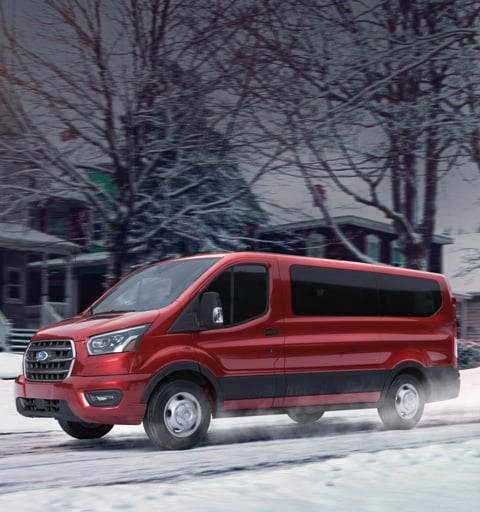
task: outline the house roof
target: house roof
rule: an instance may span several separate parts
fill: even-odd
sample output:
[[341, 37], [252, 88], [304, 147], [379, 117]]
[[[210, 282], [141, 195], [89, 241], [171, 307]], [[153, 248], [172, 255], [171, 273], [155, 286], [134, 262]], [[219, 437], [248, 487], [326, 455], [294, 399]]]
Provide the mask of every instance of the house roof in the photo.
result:
[[[350, 225], [361, 227], [386, 233], [395, 234], [395, 230], [391, 224], [384, 222], [354, 215], [346, 215], [344, 216], [338, 216], [333, 218], [336, 223], [341, 226]], [[270, 233], [311, 229], [322, 227], [328, 227], [328, 222], [324, 218], [316, 219], [265, 227], [260, 229], [260, 234], [266, 233]], [[450, 236], [442, 235], [434, 235], [433, 241], [438, 244], [443, 245], [452, 244], [454, 240]]]
[[15, 250], [29, 251], [38, 253], [70, 255], [80, 251], [80, 247], [76, 244], [64, 240], [58, 237], [44, 233], [17, 223], [0, 223], [0, 248]]

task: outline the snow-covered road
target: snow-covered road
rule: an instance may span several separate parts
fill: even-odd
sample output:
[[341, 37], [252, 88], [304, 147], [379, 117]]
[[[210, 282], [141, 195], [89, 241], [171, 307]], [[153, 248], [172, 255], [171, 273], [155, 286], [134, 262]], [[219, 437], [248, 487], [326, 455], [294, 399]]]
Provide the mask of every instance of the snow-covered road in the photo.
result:
[[[13, 492], [64, 487], [70, 488], [152, 483], [177, 483], [194, 479], [272, 468], [283, 469], [345, 457], [360, 453], [373, 454], [387, 450], [411, 449], [433, 444], [450, 444], [476, 440], [479, 434], [478, 422], [441, 426], [424, 426], [409, 432], [395, 432], [381, 431], [374, 421], [351, 419], [347, 427], [336, 418], [323, 420], [327, 435], [320, 423], [314, 427], [291, 427], [286, 421], [271, 417], [256, 421], [243, 421], [242, 429], [231, 420], [215, 426], [203, 446], [190, 451], [180, 452], [156, 452], [141, 430], [132, 433], [111, 434], [102, 440], [83, 442], [68, 439], [62, 431], [18, 433], [3, 437], [0, 456], [3, 460], [0, 477], [4, 491]], [[344, 431], [336, 435], [330, 432], [337, 425]], [[280, 439], [264, 440], [277, 435]]]
[[374, 410], [328, 413], [315, 425], [296, 425], [286, 416], [270, 416], [236, 419], [214, 420], [205, 442], [198, 448], [182, 452], [164, 452], [155, 450], [140, 426], [117, 426], [105, 438], [94, 441], [80, 441], [69, 438], [53, 420], [22, 418], [14, 410], [11, 380], [0, 380], [2, 426], [0, 430], [0, 506], [2, 510], [35, 511], [42, 509], [50, 511], [143, 510], [153, 507], [157, 510], [235, 511], [300, 510], [391, 511], [407, 509], [411, 511], [434, 507], [437, 511], [469, 511], [478, 509], [480, 501], [480, 370], [462, 371], [462, 390], [460, 399], [426, 406], [424, 417], [418, 427], [409, 431], [386, 431]]

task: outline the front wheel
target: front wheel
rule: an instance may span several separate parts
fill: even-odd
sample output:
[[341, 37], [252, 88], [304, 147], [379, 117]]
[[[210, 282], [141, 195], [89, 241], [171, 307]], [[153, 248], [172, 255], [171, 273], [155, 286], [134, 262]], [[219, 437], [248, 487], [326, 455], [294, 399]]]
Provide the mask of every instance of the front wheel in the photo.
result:
[[112, 430], [113, 425], [82, 422], [69, 421], [61, 419], [57, 420], [62, 429], [69, 435], [78, 439], [97, 439], [102, 437]]
[[388, 390], [382, 405], [378, 409], [379, 416], [387, 428], [394, 429], [409, 429], [415, 426], [419, 421], [423, 413], [425, 401], [425, 393], [422, 385], [418, 379], [412, 375], [404, 374], [396, 377], [393, 381]]
[[211, 417], [211, 404], [202, 387], [193, 382], [185, 380], [178, 380], [167, 383], [156, 390], [149, 401], [144, 421], [144, 429], [151, 441], [160, 449], [182, 450], [191, 448], [200, 442], [208, 430]]

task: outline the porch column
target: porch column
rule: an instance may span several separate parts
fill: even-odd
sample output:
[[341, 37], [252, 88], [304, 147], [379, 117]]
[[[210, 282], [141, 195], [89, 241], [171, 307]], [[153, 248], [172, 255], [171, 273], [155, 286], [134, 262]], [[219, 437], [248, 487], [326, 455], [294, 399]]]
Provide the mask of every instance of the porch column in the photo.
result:
[[41, 308], [40, 321], [43, 328], [47, 323], [46, 315], [45, 306], [48, 301], [48, 263], [47, 265], [48, 259], [48, 254], [43, 252], [42, 256], [41, 277]]
[[73, 294], [72, 296], [73, 285], [72, 258], [70, 254], [66, 256], [65, 274], [64, 289], [64, 301], [66, 305], [65, 308], [64, 316], [68, 318], [73, 315], [72, 306]]
[[460, 329], [460, 333], [458, 333], [458, 337], [462, 339], [467, 339], [468, 333], [467, 335], [469, 321], [468, 314], [468, 307], [467, 300], [466, 298], [462, 298], [460, 303], [461, 307], [460, 320], [461, 320]]

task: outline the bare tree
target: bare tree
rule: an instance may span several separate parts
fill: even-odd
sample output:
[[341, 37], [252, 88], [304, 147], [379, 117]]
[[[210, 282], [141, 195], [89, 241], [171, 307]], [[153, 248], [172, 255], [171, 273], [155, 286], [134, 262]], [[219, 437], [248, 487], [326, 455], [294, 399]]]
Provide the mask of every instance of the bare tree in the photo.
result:
[[[261, 2], [243, 2], [229, 13], [242, 30], [243, 50], [232, 51], [245, 76], [255, 68], [255, 82], [251, 92], [252, 98], [261, 98], [263, 115], [256, 114], [264, 133], [281, 140], [289, 150], [289, 158], [284, 154], [283, 172], [295, 172], [304, 179], [313, 195], [317, 184], [339, 191], [357, 203], [377, 210], [393, 223], [405, 254], [405, 265], [414, 268], [427, 268], [431, 243], [435, 227], [439, 181], [467, 161], [478, 160], [478, 124], [479, 118], [478, 87], [480, 72], [478, 61], [480, 3], [472, 0], [437, 1], [419, 0], [374, 1], [350, 0], [320, 1], [292, 0], [279, 3], [265, 0]], [[328, 218], [328, 206], [320, 201], [319, 205]]]
[[[114, 273], [117, 278], [123, 271], [127, 255], [144, 249], [146, 240], [159, 240], [193, 225], [191, 240], [201, 232], [210, 246], [219, 246], [220, 241], [207, 235], [214, 218], [243, 218], [251, 206], [247, 184], [240, 179], [213, 197], [210, 190], [231, 182], [238, 163], [250, 162], [249, 177], [252, 182], [266, 172], [303, 179], [314, 196], [319, 183], [381, 213], [394, 224], [409, 267], [426, 269], [435, 225], [439, 180], [465, 162], [478, 159], [478, 2], [470, 0], [437, 1], [287, 0], [204, 0], [181, 2], [170, 0], [45, 0], [25, 34], [4, 12], [1, 96], [23, 137], [1, 138], [9, 154], [8, 192], [24, 202], [48, 193], [72, 189], [102, 214], [111, 231], [109, 248], [115, 258]], [[115, 194], [91, 179], [96, 171], [109, 174]], [[332, 222], [327, 203], [317, 201], [324, 215]], [[156, 214], [146, 220], [145, 208]], [[190, 219], [206, 219], [201, 226]]]
[[[151, 242], [179, 230], [184, 239], [196, 239], [195, 249], [228, 247], [239, 237], [242, 223], [252, 222], [260, 211], [253, 209], [249, 183], [241, 176], [233, 147], [228, 142], [228, 129], [235, 124], [235, 106], [242, 98], [222, 100], [222, 75], [210, 71], [209, 62], [215, 58], [216, 45], [199, 44], [199, 34], [213, 31], [223, 11], [211, 2], [160, 0], [46, 0], [40, 3], [22, 0], [15, 3], [15, 11], [2, 9], [1, 102], [9, 108], [8, 114], [22, 136], [0, 138], [4, 167], [2, 192], [18, 215], [19, 205], [61, 195], [78, 197], [102, 216], [110, 234], [106, 248], [112, 255], [112, 279], [118, 279], [132, 260], [128, 256], [149, 248], [144, 257], [159, 257], [175, 250], [163, 242], [154, 252]], [[99, 180], [97, 176], [108, 176], [109, 187]], [[211, 227], [215, 218], [219, 225]]]

